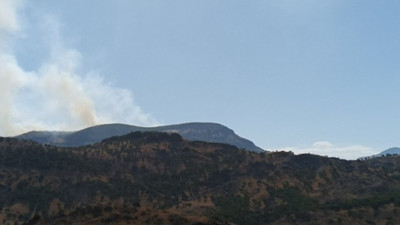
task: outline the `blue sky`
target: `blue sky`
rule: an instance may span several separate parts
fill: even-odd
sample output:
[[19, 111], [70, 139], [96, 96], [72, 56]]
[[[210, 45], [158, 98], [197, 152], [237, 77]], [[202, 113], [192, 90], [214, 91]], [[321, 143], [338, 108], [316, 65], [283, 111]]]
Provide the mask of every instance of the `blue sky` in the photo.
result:
[[[93, 1], [20, 1], [18, 5], [12, 5], [10, 0], [0, 0], [0, 4], [11, 5], [9, 10], [14, 10], [17, 23], [13, 29], [5, 29], [7, 20], [3, 18], [3, 53], [13, 57], [15, 66], [21, 70], [21, 85], [14, 87], [14, 109], [10, 120], [20, 124], [13, 131], [33, 129], [77, 129], [93, 123], [121, 122], [145, 126], [201, 121], [220, 122], [265, 149], [288, 149], [298, 152], [310, 152], [345, 158], [355, 158], [400, 145], [398, 110], [400, 55], [400, 1], [381, 2], [369, 0], [340, 0], [330, 1], [304, 0], [240, 1], [236, 0], [160, 1], [105, 0]], [[51, 91], [51, 101], [33, 85], [45, 90], [60, 80], [71, 84], [71, 89], [60, 93], [56, 84]], [[91, 105], [87, 112], [75, 112], [83, 105]], [[35, 101], [44, 103], [33, 107]], [[68, 103], [71, 98], [81, 100]], [[117, 102], [124, 106], [120, 111]], [[32, 115], [31, 110], [41, 112]], [[86, 120], [88, 113], [92, 119]]]

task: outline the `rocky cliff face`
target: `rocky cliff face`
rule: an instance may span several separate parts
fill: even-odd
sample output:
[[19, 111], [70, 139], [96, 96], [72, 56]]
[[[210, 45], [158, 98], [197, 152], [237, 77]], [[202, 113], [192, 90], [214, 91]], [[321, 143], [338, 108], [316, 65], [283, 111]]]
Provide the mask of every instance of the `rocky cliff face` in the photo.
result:
[[177, 134], [152, 132], [148, 133], [135, 132], [124, 136], [109, 138], [100, 143], [76, 148], [67, 148], [44, 145], [28, 141], [9, 138], [0, 138], [0, 224], [7, 224], [400, 224], [400, 194], [400, 157], [389, 157], [360, 161], [348, 161], [311, 155], [295, 155], [285, 152], [263, 153], [255, 153], [239, 149], [231, 145], [186, 140]]

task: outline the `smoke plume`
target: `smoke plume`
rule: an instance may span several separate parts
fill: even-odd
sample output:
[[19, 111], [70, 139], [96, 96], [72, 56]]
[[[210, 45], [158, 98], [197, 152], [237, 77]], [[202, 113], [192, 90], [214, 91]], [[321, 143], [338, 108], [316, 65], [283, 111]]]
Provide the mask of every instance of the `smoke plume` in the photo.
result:
[[156, 125], [157, 121], [143, 111], [135, 104], [130, 91], [114, 87], [108, 83], [99, 75], [94, 73], [84, 74], [79, 74], [82, 57], [78, 50], [64, 47], [61, 32], [57, 22], [54, 18], [48, 17], [44, 18], [48, 40], [46, 48], [50, 49], [49, 55], [35, 71], [27, 71], [20, 66], [12, 48], [12, 41], [15, 34], [19, 32], [18, 19], [18, 10], [21, 4], [15, 0], [0, 0], [0, 135], [16, 135], [31, 130], [73, 130], [97, 124], [114, 122], [134, 124], [144, 126]]
[[17, 0], [1, 0], [0, 3], [0, 29], [3, 30], [10, 31], [14, 31], [17, 27], [17, 21], [16, 10], [18, 6], [21, 3]]

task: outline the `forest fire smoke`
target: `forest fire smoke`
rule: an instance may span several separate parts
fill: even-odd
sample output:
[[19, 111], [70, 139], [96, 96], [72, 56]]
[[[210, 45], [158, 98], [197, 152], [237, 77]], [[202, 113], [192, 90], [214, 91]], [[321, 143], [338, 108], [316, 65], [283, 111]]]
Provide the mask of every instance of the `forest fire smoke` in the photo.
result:
[[80, 52], [74, 49], [64, 47], [57, 21], [47, 16], [46, 31], [50, 41], [46, 47], [50, 47], [50, 53], [48, 59], [44, 60], [38, 68], [32, 71], [27, 71], [20, 66], [12, 48], [12, 42], [15, 33], [19, 32], [17, 13], [21, 5], [20, 1], [0, 0], [0, 131], [0, 135], [14, 135], [34, 129], [63, 130], [73, 130], [101, 123], [119, 122], [124, 123], [131, 123], [144, 126], [158, 124], [155, 120], [145, 113], [135, 104], [131, 93], [127, 90], [114, 87], [106, 82], [99, 76], [92, 73], [82, 75], [78, 73], [82, 59]]

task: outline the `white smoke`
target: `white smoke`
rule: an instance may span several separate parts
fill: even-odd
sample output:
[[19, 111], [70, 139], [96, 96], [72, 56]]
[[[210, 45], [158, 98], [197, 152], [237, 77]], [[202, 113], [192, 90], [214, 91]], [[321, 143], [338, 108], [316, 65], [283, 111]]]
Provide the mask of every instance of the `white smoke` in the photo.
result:
[[0, 0], [0, 29], [3, 30], [12, 31], [16, 30], [18, 26], [17, 23], [17, 16], [16, 11], [20, 3], [20, 1], [16, 0]]
[[134, 102], [131, 92], [127, 90], [117, 88], [107, 83], [98, 75], [93, 73], [82, 75], [78, 73], [82, 59], [81, 54], [77, 50], [64, 47], [57, 21], [49, 16], [44, 19], [47, 33], [50, 52], [48, 59], [35, 71], [26, 71], [19, 64], [11, 49], [10, 39], [18, 30], [17, 12], [19, 4], [14, 0], [0, 0], [0, 131], [0, 135], [14, 135], [31, 130], [73, 130], [97, 124], [114, 122], [134, 124], [144, 126], [150, 126], [158, 124], [152, 117], [144, 113]]

